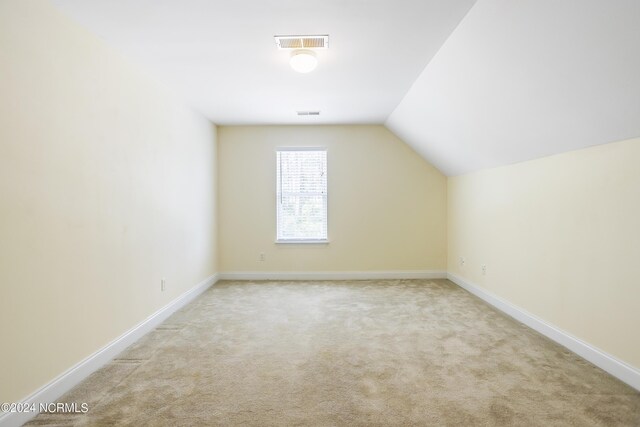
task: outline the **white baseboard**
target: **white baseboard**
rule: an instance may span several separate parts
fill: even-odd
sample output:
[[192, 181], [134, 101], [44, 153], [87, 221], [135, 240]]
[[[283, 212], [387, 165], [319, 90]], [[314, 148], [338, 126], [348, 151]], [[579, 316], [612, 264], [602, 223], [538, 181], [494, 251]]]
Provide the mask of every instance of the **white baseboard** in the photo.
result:
[[[106, 346], [77, 364], [23, 400], [23, 404], [35, 404], [55, 402], [58, 398], [115, 357], [119, 353], [156, 327], [172, 314], [196, 298], [219, 280], [349, 280], [404, 279], [437, 279], [446, 278], [510, 316], [560, 344], [634, 388], [640, 391], [640, 371], [633, 367], [594, 347], [497, 296], [453, 274], [442, 271], [388, 271], [352, 272], [229, 272], [212, 275], [162, 308]], [[36, 411], [27, 413], [6, 413], [0, 416], [0, 427], [9, 427], [20, 426], [36, 416]]]
[[219, 275], [219, 280], [325, 280], [373, 280], [396, 279], [444, 279], [448, 277], [446, 271], [419, 270], [411, 271], [341, 271], [333, 272], [329, 271], [325, 272], [262, 272], [254, 271], [232, 272], [224, 272]]
[[448, 273], [449, 280], [513, 318], [542, 334], [573, 352], [639, 391], [640, 389], [640, 371], [591, 345], [552, 325], [532, 314], [485, 290], [452, 273]]
[[[72, 367], [38, 390], [23, 400], [22, 403], [38, 408], [41, 403], [52, 403], [72, 388], [111, 360], [129, 346], [159, 325], [172, 314], [192, 301], [220, 279], [216, 273], [201, 282], [186, 292], [104, 347]], [[28, 412], [24, 413], [6, 413], [0, 416], [0, 427], [15, 427], [20, 426], [36, 416], [38, 412]]]

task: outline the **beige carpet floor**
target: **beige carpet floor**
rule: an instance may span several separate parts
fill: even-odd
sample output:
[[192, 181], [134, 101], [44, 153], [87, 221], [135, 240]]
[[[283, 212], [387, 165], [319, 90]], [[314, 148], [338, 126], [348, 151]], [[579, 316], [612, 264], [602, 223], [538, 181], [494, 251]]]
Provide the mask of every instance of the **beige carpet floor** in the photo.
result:
[[63, 402], [87, 402], [90, 410], [84, 415], [41, 414], [28, 425], [230, 426], [640, 426], [640, 393], [570, 352], [498, 312], [446, 280], [393, 280], [349, 282], [220, 282], [59, 400]]

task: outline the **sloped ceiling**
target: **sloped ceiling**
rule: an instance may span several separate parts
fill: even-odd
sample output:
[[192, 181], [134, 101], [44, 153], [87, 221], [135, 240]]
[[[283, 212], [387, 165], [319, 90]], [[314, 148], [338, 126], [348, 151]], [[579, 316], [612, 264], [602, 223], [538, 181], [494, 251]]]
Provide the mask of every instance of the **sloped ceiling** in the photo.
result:
[[[327, 0], [316, 4], [289, 0], [180, 0], [52, 0], [59, 9], [151, 72], [183, 96], [187, 102], [217, 124], [263, 124], [382, 123], [448, 176], [499, 166], [599, 144], [640, 136], [640, 0]], [[303, 76], [292, 71], [287, 64], [288, 53], [276, 49], [272, 35], [288, 33], [330, 33], [330, 48], [319, 53], [320, 64], [315, 72]], [[298, 117], [295, 110], [322, 110], [321, 117]]]
[[[472, 6], [475, 0], [326, 0], [315, 2], [286, 0], [51, 0], [59, 9], [151, 73], [181, 96], [193, 107], [217, 124], [268, 124], [383, 123], [433, 56]], [[273, 35], [329, 34], [329, 49], [318, 51], [319, 65], [313, 73], [297, 74], [289, 66], [289, 52], [277, 50]], [[321, 110], [320, 116], [297, 117], [297, 110]]]
[[386, 122], [386, 126], [447, 175], [455, 175], [485, 168], [499, 166], [599, 144], [640, 136], [640, 0], [478, 0], [419, 77]]

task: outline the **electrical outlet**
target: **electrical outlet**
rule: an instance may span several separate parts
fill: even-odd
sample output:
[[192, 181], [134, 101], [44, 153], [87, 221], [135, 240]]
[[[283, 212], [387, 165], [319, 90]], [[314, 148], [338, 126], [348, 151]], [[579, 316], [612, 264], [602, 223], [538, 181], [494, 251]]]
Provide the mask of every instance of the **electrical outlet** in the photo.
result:
[[161, 291], [164, 292], [166, 288], [166, 280], [167, 279], [163, 278], [161, 280]]
[[487, 267], [484, 263], [481, 267], [482, 275], [486, 275], [486, 271]]
[[466, 262], [465, 258], [464, 257], [460, 257], [459, 260], [459, 262], [460, 266], [464, 266]]
[[266, 257], [265, 253], [260, 253], [259, 257], [259, 261], [261, 262], [265, 262], [266, 261]]

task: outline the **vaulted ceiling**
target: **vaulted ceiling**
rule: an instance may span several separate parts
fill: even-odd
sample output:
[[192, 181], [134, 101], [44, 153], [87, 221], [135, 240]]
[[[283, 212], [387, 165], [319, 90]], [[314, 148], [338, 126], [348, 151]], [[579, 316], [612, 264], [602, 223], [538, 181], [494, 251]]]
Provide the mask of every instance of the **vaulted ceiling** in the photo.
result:
[[527, 160], [594, 145], [640, 136], [640, 0], [479, 0], [421, 74], [386, 123], [390, 129], [446, 174], [451, 175]]
[[[149, 71], [183, 97], [191, 105], [217, 124], [276, 124], [383, 123], [448, 176], [507, 164], [640, 135], [640, 14], [640, 0], [326, 0], [313, 3], [288, 0], [125, 0], [52, 0], [58, 8]], [[272, 37], [277, 34], [330, 34], [330, 49], [318, 52], [319, 68], [310, 74], [297, 74], [288, 67], [288, 52], [278, 51]], [[298, 117], [297, 110], [321, 110], [320, 117]]]
[[[324, 0], [316, 2], [287, 0], [53, 0], [60, 9], [172, 87], [192, 105], [216, 124], [265, 124], [382, 123], [398, 104], [411, 85], [470, 8], [475, 0]], [[311, 73], [301, 75], [289, 67], [290, 52], [278, 50], [273, 35], [329, 34], [329, 49], [318, 51], [319, 66]], [[298, 110], [320, 110], [319, 117], [297, 117]]]

